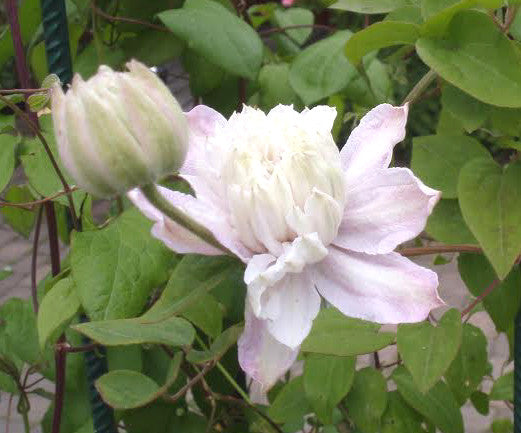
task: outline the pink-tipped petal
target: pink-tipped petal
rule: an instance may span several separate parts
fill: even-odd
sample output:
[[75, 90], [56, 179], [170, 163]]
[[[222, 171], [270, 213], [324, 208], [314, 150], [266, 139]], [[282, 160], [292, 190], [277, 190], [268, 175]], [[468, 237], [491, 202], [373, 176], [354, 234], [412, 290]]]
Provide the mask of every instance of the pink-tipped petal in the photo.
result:
[[444, 304], [437, 294], [438, 279], [435, 272], [417, 265], [397, 253], [381, 255], [370, 255], [343, 250], [330, 246], [330, 254], [320, 263], [315, 265], [313, 278], [318, 290], [326, 300], [346, 315], [379, 323], [393, 324], [418, 322], [425, 319], [430, 311]]
[[390, 253], [400, 244], [415, 237], [422, 231], [433, 208], [440, 198], [441, 193], [426, 186], [407, 168], [393, 168], [381, 170], [366, 179], [360, 179], [360, 183], [351, 188], [347, 193], [343, 219], [333, 244], [350, 250], [372, 254], [383, 254]]
[[343, 167], [346, 173], [347, 181], [349, 185], [361, 176], [370, 174], [375, 170], [387, 168], [391, 160], [394, 146], [405, 138], [405, 128], [407, 120], [408, 106], [397, 107], [387, 104], [381, 104], [370, 111], [362, 118], [359, 125], [354, 129], [340, 153]]
[[298, 348], [294, 349], [284, 345], [276, 340], [268, 331], [266, 321], [259, 319], [251, 312], [251, 309], [247, 304], [245, 314], [245, 329], [238, 342], [238, 354], [240, 366], [245, 372], [262, 386], [262, 390], [266, 391], [273, 386], [280, 377], [286, 373], [286, 372], [296, 360], [298, 353]]
[[[189, 195], [161, 187], [157, 187], [162, 195], [175, 207], [179, 209], [212, 232], [218, 241], [244, 261], [248, 260], [253, 255], [234, 235], [234, 231], [227, 221], [226, 215], [216, 208], [210, 208], [204, 203]], [[134, 189], [127, 194], [129, 198], [148, 218], [163, 223], [154, 229], [153, 234], [175, 251], [181, 253], [196, 253], [214, 255], [225, 253], [211, 246], [174, 222], [165, 217], [153, 207], [139, 189]], [[158, 215], [165, 219], [158, 220]]]
[[218, 130], [226, 125], [226, 119], [219, 113], [213, 109], [204, 105], [198, 105], [186, 114], [190, 132], [188, 153], [184, 164], [180, 171], [181, 175], [200, 175], [202, 170], [211, 169], [212, 165], [216, 161], [208, 161], [209, 154], [207, 146], [208, 138], [214, 136]]

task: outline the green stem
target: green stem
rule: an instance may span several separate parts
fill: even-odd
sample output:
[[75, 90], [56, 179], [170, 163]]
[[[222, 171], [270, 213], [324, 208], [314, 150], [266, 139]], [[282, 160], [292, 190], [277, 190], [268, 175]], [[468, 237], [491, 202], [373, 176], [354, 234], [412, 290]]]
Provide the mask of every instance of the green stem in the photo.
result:
[[432, 69], [426, 73], [414, 87], [406, 97], [401, 105], [405, 105], [407, 103], [414, 103], [425, 91], [429, 86], [433, 82], [437, 76], [437, 73]]
[[[217, 360], [216, 366], [222, 374], [226, 379], [243, 399], [245, 402], [251, 406], [254, 406], [252, 402], [247, 394], [237, 383], [221, 363]], [[201, 338], [196, 333], [196, 339], [203, 349], [208, 350], [207, 346]]]
[[176, 208], [167, 200], [162, 195], [154, 184], [149, 184], [140, 188], [142, 192], [149, 202], [169, 218], [198, 237], [205, 242], [219, 249], [227, 254], [235, 257], [235, 254], [219, 242], [211, 232], [205, 227], [195, 221], [184, 212]]
[[30, 433], [30, 424], [28, 416], [28, 411], [24, 411], [21, 413], [23, 420], [24, 428], [24, 432], [26, 433]]

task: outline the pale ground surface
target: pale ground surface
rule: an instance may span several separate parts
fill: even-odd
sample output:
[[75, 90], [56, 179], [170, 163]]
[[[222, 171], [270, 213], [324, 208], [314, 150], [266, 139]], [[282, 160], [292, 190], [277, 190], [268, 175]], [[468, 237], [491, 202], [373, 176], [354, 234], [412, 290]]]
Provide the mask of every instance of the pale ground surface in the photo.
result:
[[[30, 270], [32, 242], [16, 234], [0, 220], [0, 269], [7, 265], [12, 265], [14, 274], [6, 280], [0, 282], [0, 304], [12, 297], [30, 298]], [[469, 303], [469, 295], [459, 276], [454, 259], [450, 264], [434, 267], [440, 278], [440, 295], [449, 306], [461, 309]], [[508, 356], [508, 344], [505, 338], [498, 336], [492, 323], [486, 313], [477, 313], [471, 318], [471, 323], [480, 327], [488, 338], [490, 359], [494, 367], [494, 377], [498, 377]], [[465, 433], [489, 433], [492, 419], [499, 418], [512, 418], [512, 413], [502, 402], [492, 402], [490, 414], [485, 417], [477, 413], [469, 403], [464, 410]], [[166, 79], [167, 83], [174, 93], [185, 110], [189, 109], [193, 104], [186, 81], [178, 77], [183, 73], [178, 65], [174, 65]], [[40, 244], [38, 258], [37, 279], [40, 280], [50, 269], [46, 228], [44, 224], [41, 231]], [[33, 397], [31, 403], [30, 422], [35, 426], [31, 432], [37, 433], [41, 431], [37, 426], [44, 414], [48, 406], [48, 401], [39, 397]], [[9, 433], [23, 433], [23, 422], [16, 412], [16, 399], [12, 404]], [[8, 406], [8, 396], [4, 393], [0, 393], [0, 433], [6, 433], [6, 417]], [[384, 363], [394, 361], [394, 352], [384, 350], [381, 357]], [[426, 266], [430, 266], [432, 262], [432, 257], [424, 257], [416, 261]], [[369, 358], [360, 357], [360, 365], [369, 363]], [[52, 385], [46, 384], [42, 385], [52, 391]]]

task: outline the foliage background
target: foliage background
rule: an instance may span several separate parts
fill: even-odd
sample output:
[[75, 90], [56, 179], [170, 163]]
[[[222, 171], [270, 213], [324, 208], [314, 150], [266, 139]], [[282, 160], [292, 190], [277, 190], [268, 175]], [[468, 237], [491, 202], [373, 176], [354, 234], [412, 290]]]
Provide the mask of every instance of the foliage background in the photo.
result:
[[[303, 374], [280, 383], [268, 393], [267, 405], [253, 405], [244, 391], [248, 385], [237, 364], [236, 343], [243, 318], [244, 291], [241, 266], [230, 259], [175, 255], [149, 235], [150, 225], [123, 197], [114, 201], [106, 212], [92, 212], [94, 199], [79, 189], [72, 194], [84, 232], [72, 232], [67, 198], [41, 144], [4, 102], [0, 116], [0, 202], [3, 221], [25, 237], [38, 227], [39, 199], [53, 201], [61, 243], [69, 246], [59, 274], [38, 282], [39, 313], [35, 314], [30, 301], [12, 299], [0, 306], [0, 389], [15, 396], [19, 413], [27, 414], [26, 395], [36, 392], [53, 400], [57, 397], [24, 381], [28, 371], [56, 381], [54, 354], [70, 350], [59, 338], [63, 332], [70, 346], [82, 348], [82, 334], [105, 346], [109, 372], [96, 382], [96, 387], [124, 430], [134, 433], [223, 431], [230, 432], [295, 432], [305, 428], [316, 433], [430, 432], [459, 433], [464, 431], [460, 408], [469, 400], [479, 413], [488, 413], [490, 400], [512, 407], [513, 374], [492, 378], [486, 338], [480, 329], [465, 322], [473, 312], [485, 310], [499, 332], [507, 335], [512, 346], [514, 318], [521, 300], [521, 277], [517, 261], [521, 251], [521, 165], [519, 161], [521, 118], [521, 18], [516, 1], [488, 0], [301, 0], [288, 9], [275, 2], [191, 0], [117, 0], [105, 1], [67, 0], [67, 12], [74, 69], [86, 79], [103, 63], [119, 69], [132, 57], [152, 66], [179, 60], [187, 73], [173, 80], [187, 80], [194, 102], [207, 104], [228, 116], [244, 102], [268, 110], [281, 102], [301, 108], [326, 103], [338, 109], [333, 135], [340, 147], [363, 114], [378, 103], [412, 100], [407, 139], [396, 148], [393, 165], [410, 166], [426, 184], [444, 193], [417, 244], [408, 247], [408, 253], [458, 252], [458, 269], [474, 301], [461, 312], [451, 309], [425, 322], [382, 331], [378, 325], [343, 317], [333, 309], [322, 310], [302, 348]], [[70, 352], [67, 361], [61, 433], [85, 433], [93, 430], [82, 354]], [[46, 87], [47, 67], [38, 0], [23, 0], [19, 5], [23, 40], [34, 86]], [[14, 66], [13, 36], [5, 23], [0, 38], [0, 84], [3, 89], [20, 87]], [[41, 131], [57, 158], [49, 114], [39, 113]], [[512, 431], [511, 420], [495, 420], [489, 429], [495, 433]], [[373, 366], [356, 370], [356, 356], [374, 353]], [[379, 362], [378, 350], [394, 351], [397, 361], [384, 366]], [[42, 422], [43, 432], [52, 432], [53, 404]], [[15, 170], [24, 170], [25, 184], [9, 184]], [[187, 191], [187, 187], [174, 178], [164, 181], [171, 187]], [[15, 92], [8, 98], [23, 107], [23, 96]], [[445, 263], [448, 256], [439, 255], [433, 265]], [[0, 278], [9, 278], [10, 270], [0, 269]], [[92, 322], [79, 324], [84, 313]]]

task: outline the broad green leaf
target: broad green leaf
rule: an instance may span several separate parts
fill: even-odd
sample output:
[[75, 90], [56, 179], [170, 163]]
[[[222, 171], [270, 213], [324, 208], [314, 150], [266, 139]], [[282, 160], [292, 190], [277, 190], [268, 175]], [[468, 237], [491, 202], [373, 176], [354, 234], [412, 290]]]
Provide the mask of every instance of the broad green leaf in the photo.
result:
[[352, 385], [355, 372], [355, 357], [342, 357], [326, 355], [312, 354], [308, 354], [305, 359], [304, 368], [304, 388], [306, 396], [314, 411], [322, 422], [329, 425], [333, 420], [333, 410], [347, 394]]
[[381, 373], [373, 368], [368, 367], [356, 372], [351, 390], [348, 395], [345, 401], [351, 418], [362, 433], [376, 433], [380, 432], [381, 424], [381, 418], [384, 413], [387, 406], [387, 389], [385, 379]]
[[387, 66], [385, 65], [371, 54], [364, 58], [363, 63], [365, 72], [369, 81], [369, 84], [366, 79], [359, 74], [352, 80], [349, 83], [342, 93], [349, 100], [364, 107], [370, 107], [392, 100], [393, 96], [393, 86]]
[[217, 360], [221, 358], [231, 346], [236, 343], [243, 330], [243, 325], [234, 325], [226, 330], [216, 338], [208, 350], [201, 351], [191, 350], [187, 356], [187, 361], [194, 363], [204, 363], [213, 360]]
[[460, 314], [458, 310], [452, 309], [445, 313], [435, 328], [428, 321], [416, 324], [402, 324], [398, 326], [397, 338], [398, 350], [407, 368], [410, 372], [419, 390], [424, 393], [434, 385], [447, 370], [457, 354], [461, 343], [462, 332]]
[[437, 203], [428, 219], [427, 224], [425, 229], [428, 234], [438, 241], [448, 244], [479, 244], [467, 226], [462, 216], [459, 204], [457, 199], [442, 199]]
[[36, 92], [38, 93], [31, 94], [27, 99], [27, 103], [29, 106], [31, 111], [36, 112], [37, 112], [45, 108], [50, 100], [50, 94], [46, 92]]
[[[521, 287], [521, 271], [517, 266], [508, 275], [495, 289], [482, 300], [482, 304], [490, 316], [494, 323], [498, 332], [506, 332], [512, 325], [521, 303], [521, 292], [518, 287]], [[486, 290], [493, 284], [497, 276], [494, 270], [487, 259], [483, 256], [478, 254], [460, 254], [458, 258], [458, 269], [462, 278], [470, 292], [476, 297], [480, 296]]]
[[262, 63], [263, 51], [262, 42], [256, 32], [238, 17], [219, 4], [209, 0], [188, 0], [181, 9], [174, 9], [162, 12], [158, 14], [159, 19], [178, 37], [184, 41], [190, 49], [194, 50], [211, 62], [221, 67], [230, 73], [254, 80]]
[[445, 32], [451, 21], [456, 14], [461, 11], [479, 6], [490, 9], [498, 8], [503, 6], [504, 0], [422, 0], [422, 14], [426, 20], [422, 27], [422, 33], [427, 36], [442, 36]]
[[312, 32], [312, 25], [314, 22], [314, 15], [310, 10], [303, 8], [293, 7], [286, 9], [276, 9], [273, 14], [272, 22], [277, 27], [284, 28], [294, 26], [308, 26], [308, 27], [289, 29], [285, 31], [287, 32], [274, 34], [273, 36], [279, 43], [281, 48], [290, 54], [295, 54], [300, 50], [300, 46], [308, 39]]
[[417, 433], [424, 432], [422, 425], [422, 420], [421, 416], [409, 406], [405, 402], [397, 391], [393, 391], [388, 394], [388, 405], [381, 422], [382, 433]]
[[490, 107], [467, 94], [456, 87], [449, 85], [444, 85], [441, 100], [444, 109], [460, 122], [466, 132], [471, 133], [482, 126], [486, 121]]
[[117, 370], [130, 370], [138, 372], [142, 372], [143, 368], [143, 350], [142, 346], [136, 345], [130, 345], [126, 346], [114, 346], [106, 347], [106, 355], [108, 367], [110, 371]]
[[136, 210], [132, 209], [125, 212], [108, 226], [100, 230], [77, 233], [73, 235], [71, 257], [72, 275], [75, 282], [82, 305], [92, 321], [133, 317], [141, 312], [151, 291], [167, 279], [167, 273], [173, 261], [173, 254], [159, 241], [153, 238], [150, 233], [151, 223]]
[[73, 328], [95, 341], [106, 346], [131, 345], [148, 343], [163, 344], [173, 346], [185, 346], [191, 344], [195, 335], [195, 331], [191, 324], [184, 319], [176, 317], [172, 317], [158, 322], [148, 322], [144, 321], [140, 318], [130, 319], [108, 320], [96, 322], [88, 322], [72, 326]]
[[374, 14], [387, 13], [392, 11], [407, 4], [407, 0], [338, 0], [329, 7], [333, 9], [345, 10], [365, 14]]
[[354, 34], [347, 42], [345, 46], [345, 53], [347, 57], [353, 65], [358, 65], [366, 54], [379, 49], [396, 45], [409, 44], [414, 44], [419, 36], [419, 27], [412, 23], [388, 21], [380, 21]]
[[490, 410], [489, 403], [489, 395], [481, 391], [474, 391], [470, 396], [470, 400], [476, 411], [482, 415], [488, 415]]
[[303, 106], [302, 102], [291, 86], [289, 81], [290, 65], [286, 63], [280, 63], [278, 64], [267, 64], [260, 70], [258, 82], [260, 87], [259, 92], [260, 102], [260, 106], [263, 110], [268, 111], [279, 104], [294, 105], [296, 110]]
[[510, 372], [500, 377], [495, 381], [489, 396], [490, 400], [506, 400], [513, 401], [514, 397], [514, 372]]
[[344, 30], [311, 45], [298, 54], [291, 66], [289, 79], [291, 85], [295, 91], [302, 99], [306, 105], [314, 104], [322, 99], [340, 91], [345, 88], [350, 81], [357, 76], [357, 72], [344, 55], [344, 47], [352, 32]]
[[279, 393], [269, 409], [268, 410], [268, 414], [276, 423], [284, 423], [297, 420], [301, 420], [306, 414], [310, 412], [310, 407], [305, 395], [304, 386], [304, 378], [301, 376], [295, 378], [286, 384]]
[[493, 433], [512, 433], [514, 430], [514, 426], [511, 420], [509, 419], [497, 419], [492, 422], [491, 428], [492, 432]]
[[74, 63], [74, 71], [80, 75], [86, 80], [95, 74], [102, 63], [114, 69], [120, 69], [127, 59], [126, 54], [120, 46], [116, 45], [109, 47], [103, 44], [97, 44], [92, 40], [78, 55]]
[[419, 25], [423, 23], [420, 6], [416, 4], [412, 4], [410, 5], [401, 7], [389, 13], [385, 18], [386, 21], [392, 21], [405, 22]]
[[194, 96], [203, 96], [215, 89], [221, 84], [225, 76], [223, 69], [210, 62], [195, 51], [186, 49], [184, 52], [182, 57], [183, 65], [190, 77], [189, 83], [190, 89]]
[[487, 340], [481, 329], [469, 324], [463, 324], [462, 342], [460, 350], [456, 357], [445, 374], [445, 378], [454, 395], [460, 406], [464, 404], [481, 382], [488, 369]]
[[15, 153], [17, 145], [19, 138], [10, 134], [3, 133], [5, 134], [0, 134], [0, 193], [7, 186], [13, 174], [15, 166]]
[[12, 298], [0, 306], [0, 351], [5, 351], [5, 354], [9, 356], [13, 355], [29, 364], [35, 364], [41, 359], [41, 355], [38, 343], [38, 337], [36, 323], [36, 318], [32, 307], [29, 301], [16, 298]]
[[[14, 230], [23, 236], [28, 238], [34, 226], [36, 216], [35, 212], [19, 207], [14, 207], [4, 206], [0, 208], [0, 212], [3, 218], [3, 222], [9, 225]], [[13, 185], [7, 191], [4, 196], [4, 199], [9, 202], [16, 203], [23, 203], [32, 201], [34, 199], [29, 189], [26, 185], [19, 186]]]
[[301, 349], [305, 352], [311, 352], [329, 355], [346, 356], [350, 356], [367, 353], [382, 349], [394, 341], [396, 337], [394, 333], [386, 332], [379, 332], [381, 325], [375, 323], [347, 317], [334, 308], [322, 309], [314, 322], [310, 333], [303, 343]]
[[58, 281], [45, 296], [40, 305], [37, 318], [37, 324], [40, 347], [43, 349], [51, 337], [59, 330], [76, 315], [80, 307], [80, 301], [76, 292], [72, 278], [68, 277]]
[[483, 145], [478, 141], [471, 137], [460, 135], [452, 135], [440, 134], [431, 136], [415, 137], [413, 140], [413, 154], [411, 164], [411, 169], [429, 186], [435, 189], [442, 191], [442, 197], [448, 199], [457, 198], [458, 179], [460, 171], [465, 164], [471, 160], [477, 158], [488, 158], [492, 159], [489, 153]]
[[182, 356], [179, 352], [172, 361], [166, 383], [160, 386], [152, 379], [140, 373], [130, 370], [115, 370], [105, 374], [96, 380], [95, 386], [105, 402], [115, 409], [125, 410], [132, 409], [144, 406], [155, 400], [167, 392], [169, 387], [174, 383], [178, 376], [182, 358]]
[[[521, 107], [521, 54], [509, 39], [497, 28], [488, 15], [475, 11], [465, 11], [456, 15], [450, 23], [446, 37], [442, 39], [424, 37], [419, 39], [416, 44], [417, 53], [424, 62], [446, 80], [479, 100], [494, 105], [509, 107]], [[493, 87], [489, 84], [494, 81]]]
[[521, 227], [519, 223], [521, 216], [521, 190], [519, 186], [521, 182], [521, 162], [514, 162], [503, 169], [492, 160], [488, 159], [477, 159], [466, 164], [460, 172], [458, 187], [459, 202], [463, 216], [468, 226], [483, 248], [484, 252], [496, 271], [500, 279], [504, 279], [512, 267], [521, 250]]
[[399, 393], [407, 403], [431, 422], [443, 433], [464, 433], [463, 422], [459, 407], [447, 385], [442, 381], [439, 382], [425, 394], [419, 391], [415, 385], [411, 376], [402, 365], [393, 372], [392, 377], [397, 386]]
[[126, 57], [136, 59], [150, 66], [160, 65], [180, 55], [183, 49], [183, 44], [174, 34], [160, 32], [152, 29], [139, 32], [134, 38], [127, 38], [123, 40], [121, 45]]
[[222, 314], [220, 313], [221, 307], [217, 304], [215, 299], [207, 294], [211, 290], [217, 292], [223, 288], [230, 288], [235, 294], [243, 284], [242, 277], [243, 267], [238, 261], [226, 256], [211, 257], [198, 255], [185, 255], [175, 268], [161, 296], [150, 310], [146, 312], [143, 318], [150, 321], [157, 321], [175, 315], [182, 315], [212, 336], [216, 336], [220, 333]]
[[[50, 196], [64, 190], [64, 188], [50, 161], [49, 157], [45, 149], [38, 137], [24, 140], [24, 153], [21, 157], [23, 167], [32, 188], [37, 192], [44, 197]], [[42, 133], [61, 171], [69, 185], [75, 185], [74, 180], [68, 174], [60, 160], [52, 127], [51, 116], [46, 115], [39, 118], [42, 129]], [[77, 215], [81, 210], [81, 206], [86, 194], [83, 190], [76, 190], [72, 194]], [[69, 203], [67, 196], [63, 195], [54, 200], [68, 207]]]

